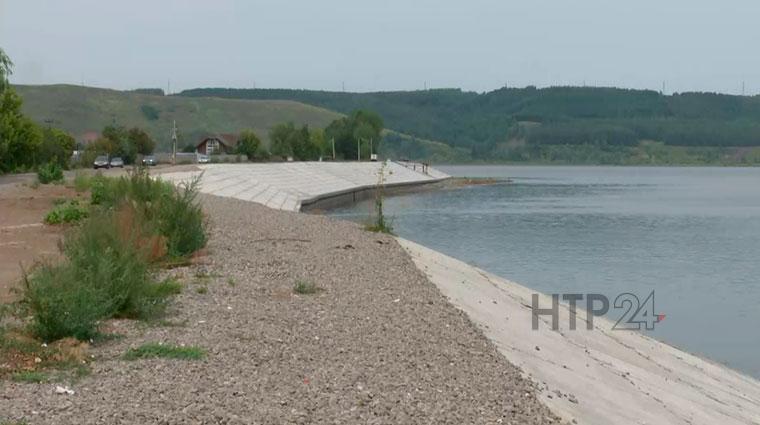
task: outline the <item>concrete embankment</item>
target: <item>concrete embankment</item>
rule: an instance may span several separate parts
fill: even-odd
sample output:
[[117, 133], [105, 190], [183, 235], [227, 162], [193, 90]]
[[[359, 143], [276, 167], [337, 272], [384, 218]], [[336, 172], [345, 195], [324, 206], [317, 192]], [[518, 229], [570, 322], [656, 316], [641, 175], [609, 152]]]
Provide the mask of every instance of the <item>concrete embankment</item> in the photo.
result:
[[[398, 239], [416, 264], [451, 302], [466, 313], [497, 346], [503, 355], [539, 384], [541, 399], [552, 411], [569, 421], [574, 419], [580, 424], [760, 424], [760, 382], [723, 366], [698, 357], [633, 331], [612, 330], [613, 322], [596, 316], [593, 330], [586, 330], [585, 312], [577, 311], [577, 330], [568, 330], [569, 308], [560, 302], [559, 330], [551, 330], [551, 318], [540, 316], [539, 330], [532, 329], [532, 296], [536, 291], [506, 280], [430, 249], [406, 240]], [[547, 295], [539, 294], [539, 304], [542, 308], [552, 306], [552, 299]]]
[[261, 204], [274, 209], [297, 211], [316, 208], [326, 208], [345, 203], [349, 203], [372, 195], [379, 182], [381, 169], [383, 174], [384, 190], [389, 192], [432, 184], [446, 180], [449, 176], [439, 171], [421, 164], [392, 162], [380, 162], [298, 162], [251, 164], [212, 164], [198, 166], [196, 170], [163, 173], [162, 178], [175, 182], [186, 181], [202, 173], [200, 191], [204, 193], [244, 200]]

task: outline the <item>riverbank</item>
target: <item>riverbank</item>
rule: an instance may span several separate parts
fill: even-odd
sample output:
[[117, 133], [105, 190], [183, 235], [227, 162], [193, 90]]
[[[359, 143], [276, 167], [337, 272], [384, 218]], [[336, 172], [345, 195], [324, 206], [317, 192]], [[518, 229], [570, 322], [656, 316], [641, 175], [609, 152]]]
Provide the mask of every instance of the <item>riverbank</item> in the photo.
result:
[[[204, 195], [203, 204], [211, 225], [208, 253], [191, 266], [170, 271], [184, 286], [163, 323], [146, 326], [133, 321], [113, 320], [106, 324], [108, 331], [121, 337], [92, 346], [91, 374], [69, 385], [74, 394], [57, 394], [53, 383], [40, 384], [4, 382], [0, 395], [0, 419], [25, 420], [30, 424], [163, 423], [501, 423], [532, 424], [557, 423], [553, 415], [537, 398], [535, 385], [504, 359], [463, 313], [452, 307], [416, 267], [392, 237], [365, 232], [358, 225], [321, 216], [276, 211], [250, 202]], [[205, 360], [187, 361], [166, 359], [124, 360], [127, 349], [149, 342], [201, 347], [208, 352]], [[311, 282], [320, 289], [314, 294], [298, 294], [293, 291], [297, 281]]]
[[[541, 316], [538, 330], [533, 330], [532, 295], [538, 292], [502, 278], [407, 240], [399, 239], [416, 264], [452, 303], [467, 314], [510, 362], [518, 367], [540, 386], [540, 399], [553, 411], [568, 421], [574, 419], [583, 424], [747, 424], [760, 422], [760, 382], [723, 366], [690, 354], [636, 332], [612, 329], [613, 323], [602, 317], [594, 317], [594, 330], [586, 330], [585, 311], [578, 309], [576, 330], [568, 330], [569, 310], [566, 304], [559, 304], [559, 330], [551, 330], [551, 317]], [[539, 293], [539, 305], [545, 308], [552, 305], [551, 297]]]

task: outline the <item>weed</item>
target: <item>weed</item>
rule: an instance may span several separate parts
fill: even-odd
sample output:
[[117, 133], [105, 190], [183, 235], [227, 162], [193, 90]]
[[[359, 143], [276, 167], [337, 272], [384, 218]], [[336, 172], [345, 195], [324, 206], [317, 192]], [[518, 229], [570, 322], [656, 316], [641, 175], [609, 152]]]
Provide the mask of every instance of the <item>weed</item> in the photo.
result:
[[59, 203], [50, 211], [47, 214], [44, 219], [45, 223], [50, 224], [58, 224], [76, 222], [85, 218], [89, 215], [89, 211], [86, 207], [82, 205], [76, 200], [70, 200]]
[[123, 357], [126, 360], [134, 360], [150, 358], [164, 358], [184, 360], [199, 360], [205, 358], [206, 354], [204, 349], [194, 346], [183, 347], [179, 346], [167, 345], [156, 343], [148, 343], [136, 348], [132, 348], [128, 350]]
[[313, 282], [298, 280], [294, 287], [294, 292], [298, 294], [306, 295], [311, 294], [315, 294], [323, 289], [317, 286]]
[[43, 184], [46, 184], [55, 182], [59, 182], [63, 180], [63, 170], [59, 164], [53, 161], [39, 166], [38, 171], [38, 181]]
[[204, 285], [200, 286], [199, 285], [196, 289], [196, 293], [201, 294], [206, 294], [208, 291], [208, 287]]
[[384, 161], [378, 173], [378, 180], [375, 193], [375, 209], [374, 220], [369, 224], [365, 226], [366, 230], [379, 233], [393, 234], [393, 229], [390, 221], [386, 219], [383, 210], [384, 201], [385, 173], [386, 164]]
[[234, 278], [230, 277], [228, 277], [227, 282], [229, 286], [234, 287], [236, 286], [236, 282]]

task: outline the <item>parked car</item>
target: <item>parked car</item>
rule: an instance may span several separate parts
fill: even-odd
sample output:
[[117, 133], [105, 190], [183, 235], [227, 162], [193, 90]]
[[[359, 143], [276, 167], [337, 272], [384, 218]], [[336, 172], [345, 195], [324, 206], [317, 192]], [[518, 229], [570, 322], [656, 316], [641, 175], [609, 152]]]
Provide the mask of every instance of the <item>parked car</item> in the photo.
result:
[[202, 154], [197, 154], [197, 162], [203, 164], [208, 163], [210, 162], [210, 158], [208, 155]]
[[110, 160], [110, 167], [115, 167], [124, 168], [124, 162], [122, 158], [120, 157], [115, 157]]
[[110, 168], [110, 164], [109, 159], [107, 155], [100, 155], [102, 156], [97, 156], [93, 163], [94, 169], [105, 168]]
[[153, 155], [149, 155], [142, 158], [142, 164], [148, 166], [153, 166], [157, 165], [157, 161], [155, 156]]

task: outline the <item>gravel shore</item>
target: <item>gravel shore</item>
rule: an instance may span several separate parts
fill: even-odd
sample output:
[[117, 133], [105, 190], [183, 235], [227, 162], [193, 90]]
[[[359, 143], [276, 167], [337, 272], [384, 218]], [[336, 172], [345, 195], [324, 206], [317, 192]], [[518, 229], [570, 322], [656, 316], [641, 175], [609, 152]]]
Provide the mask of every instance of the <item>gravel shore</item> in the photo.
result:
[[[91, 375], [71, 385], [74, 395], [55, 394], [55, 384], [23, 384], [4, 381], [0, 397], [0, 419], [24, 419], [31, 423], [69, 424], [120, 423], [221, 423], [230, 424], [321, 423], [340, 424], [493, 423], [532, 424], [559, 423], [555, 416], [536, 398], [534, 385], [514, 366], [507, 362], [465, 315], [447, 302], [392, 237], [365, 232], [355, 224], [313, 215], [275, 211], [256, 204], [232, 199], [206, 196], [202, 199], [211, 224], [208, 252], [197, 265], [171, 271], [187, 283], [167, 319], [175, 326], [150, 326], [129, 321], [111, 321], [110, 330], [126, 337], [95, 346]], [[197, 345], [209, 351], [205, 361], [161, 360], [124, 361], [121, 357], [125, 351], [146, 342]], [[296, 295], [292, 289], [298, 280], [316, 284], [321, 290], [311, 295]]]

